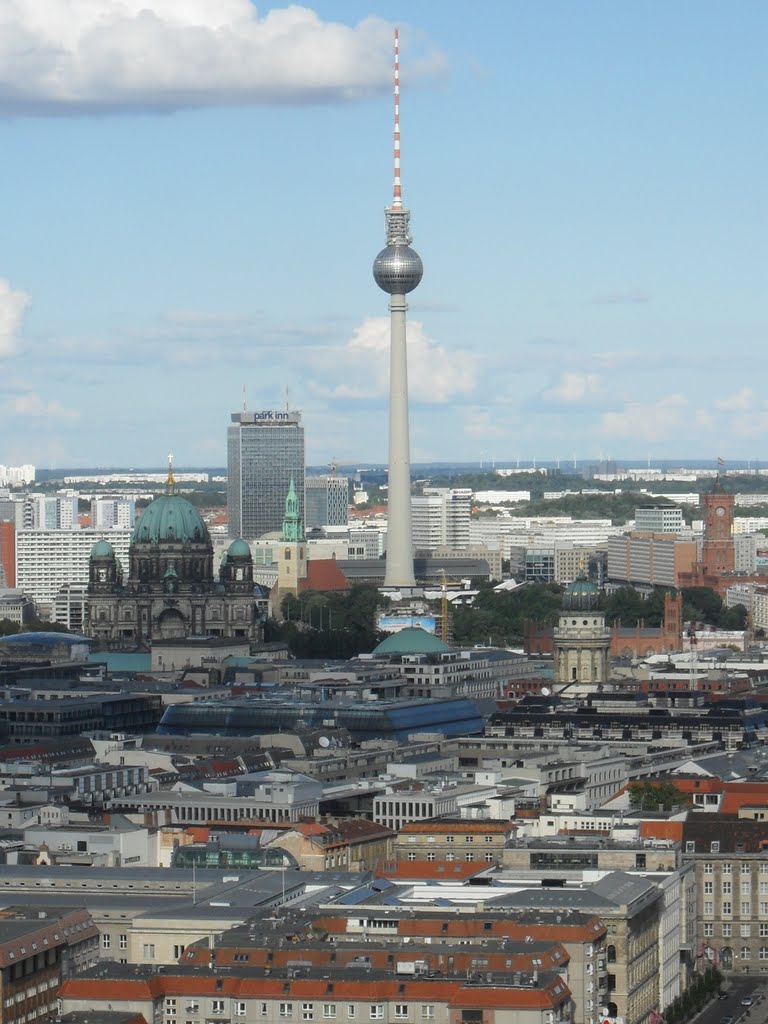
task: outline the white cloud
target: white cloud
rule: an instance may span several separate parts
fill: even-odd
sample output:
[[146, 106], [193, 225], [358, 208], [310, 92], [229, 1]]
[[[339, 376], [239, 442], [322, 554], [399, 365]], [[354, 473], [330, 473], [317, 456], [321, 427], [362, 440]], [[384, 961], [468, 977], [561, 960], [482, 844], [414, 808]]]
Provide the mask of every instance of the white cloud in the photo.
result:
[[44, 417], [49, 420], [55, 420], [59, 422], [70, 422], [78, 420], [80, 415], [77, 410], [67, 409], [57, 400], [44, 401], [38, 393], [29, 393], [15, 398], [11, 404], [12, 412], [18, 416], [25, 416]]
[[618, 412], [614, 411], [604, 413], [601, 418], [601, 432], [612, 438], [628, 437], [639, 441], [656, 441], [665, 440], [672, 442], [675, 432], [680, 430], [689, 416], [687, 399], [682, 394], [674, 394], [653, 403], [631, 402], [626, 404], [623, 410]]
[[[114, 109], [168, 110], [216, 105], [350, 100], [388, 87], [391, 79], [392, 28], [380, 18], [367, 17], [354, 26], [323, 20], [311, 9], [296, 4], [270, 10], [261, 18], [251, 0], [0, 0], [0, 110], [16, 113], [84, 112]], [[410, 74], [429, 74], [442, 68], [444, 58], [435, 51], [424, 47], [409, 55], [407, 67]]]
[[744, 387], [738, 392], [731, 396], [724, 398], [715, 401], [715, 406], [722, 411], [745, 411], [751, 409], [755, 403], [755, 394], [752, 388]]
[[465, 435], [479, 440], [504, 438], [508, 437], [508, 432], [502, 425], [508, 422], [504, 419], [492, 414], [488, 409], [470, 409], [465, 417], [464, 422], [464, 431]]
[[[335, 351], [325, 350], [321, 359], [316, 360], [316, 371], [318, 375], [332, 367], [335, 377], [343, 376], [343, 382], [328, 386], [316, 385], [314, 389], [331, 397], [349, 398], [378, 397], [388, 394], [390, 331], [390, 320], [386, 317], [369, 317], [360, 324], [344, 347]], [[409, 397], [413, 400], [437, 404], [445, 403], [455, 396], [472, 394], [476, 386], [476, 355], [463, 351], [451, 352], [428, 336], [419, 321], [409, 321], [407, 331]]]
[[734, 417], [731, 424], [731, 429], [735, 437], [744, 438], [751, 438], [757, 436], [763, 436], [768, 430], [768, 411], [762, 410], [753, 410]]
[[544, 392], [543, 396], [546, 400], [571, 403], [578, 402], [595, 395], [600, 392], [600, 380], [597, 375], [574, 372], [563, 372], [557, 384]]
[[24, 313], [30, 301], [29, 295], [21, 290], [14, 290], [7, 280], [0, 278], [0, 358], [14, 354], [17, 350], [19, 339], [19, 331]]

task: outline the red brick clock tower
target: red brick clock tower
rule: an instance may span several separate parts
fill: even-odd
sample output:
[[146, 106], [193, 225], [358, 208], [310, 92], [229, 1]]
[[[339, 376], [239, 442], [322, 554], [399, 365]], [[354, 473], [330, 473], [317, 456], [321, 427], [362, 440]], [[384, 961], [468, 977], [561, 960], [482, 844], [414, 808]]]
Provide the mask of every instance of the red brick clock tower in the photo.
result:
[[701, 565], [706, 574], [719, 574], [733, 572], [735, 568], [735, 555], [733, 537], [733, 518], [734, 496], [724, 491], [719, 477], [713, 491], [702, 495], [704, 530]]

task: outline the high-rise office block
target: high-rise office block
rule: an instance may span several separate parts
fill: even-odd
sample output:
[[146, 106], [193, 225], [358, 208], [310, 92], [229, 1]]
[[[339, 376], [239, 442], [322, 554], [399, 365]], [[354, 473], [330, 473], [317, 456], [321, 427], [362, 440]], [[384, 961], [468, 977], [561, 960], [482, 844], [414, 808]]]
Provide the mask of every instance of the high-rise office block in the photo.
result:
[[440, 546], [447, 546], [453, 549], [461, 549], [469, 546], [472, 493], [471, 489], [459, 488], [425, 488], [423, 494], [413, 496], [411, 500], [414, 548], [418, 551], [433, 551]]
[[416, 288], [422, 279], [423, 269], [421, 258], [410, 246], [409, 211], [403, 206], [400, 175], [399, 66], [399, 38], [395, 30], [394, 92], [394, 183], [392, 204], [385, 209], [386, 247], [375, 257], [373, 275], [378, 286], [390, 295], [390, 367], [388, 509], [387, 551], [384, 586], [394, 588], [411, 588], [415, 586], [411, 508], [411, 486], [406, 334], [406, 295]]
[[92, 522], [94, 527], [107, 529], [115, 527], [133, 528], [135, 520], [135, 501], [131, 499], [95, 498], [92, 503]]
[[68, 493], [61, 493], [56, 495], [33, 494], [26, 497], [23, 504], [23, 527], [27, 529], [76, 529], [79, 525], [78, 515], [79, 509], [79, 502], [76, 494]]
[[282, 527], [286, 496], [293, 480], [299, 504], [299, 515], [304, 518], [304, 479], [305, 475], [304, 432], [299, 411], [257, 411], [232, 413], [227, 439], [228, 465], [227, 503], [229, 537], [251, 540], [272, 532], [279, 532]]
[[315, 477], [308, 477], [305, 481], [305, 525], [307, 529], [325, 526], [345, 526], [348, 522], [349, 490], [349, 480], [346, 476], [324, 475]]

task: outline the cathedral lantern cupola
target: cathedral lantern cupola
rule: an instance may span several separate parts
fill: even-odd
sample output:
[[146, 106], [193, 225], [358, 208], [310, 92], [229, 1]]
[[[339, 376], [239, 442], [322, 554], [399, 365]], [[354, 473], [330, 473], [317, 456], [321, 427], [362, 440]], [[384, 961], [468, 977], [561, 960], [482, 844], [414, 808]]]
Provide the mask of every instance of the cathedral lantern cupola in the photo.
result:
[[238, 538], [231, 543], [221, 561], [220, 574], [220, 580], [228, 589], [249, 591], [253, 589], [253, 562], [250, 547], [243, 539]]
[[91, 550], [89, 565], [89, 585], [95, 589], [102, 588], [108, 591], [112, 589], [121, 582], [122, 573], [113, 548], [107, 541], [102, 539], [95, 544]]

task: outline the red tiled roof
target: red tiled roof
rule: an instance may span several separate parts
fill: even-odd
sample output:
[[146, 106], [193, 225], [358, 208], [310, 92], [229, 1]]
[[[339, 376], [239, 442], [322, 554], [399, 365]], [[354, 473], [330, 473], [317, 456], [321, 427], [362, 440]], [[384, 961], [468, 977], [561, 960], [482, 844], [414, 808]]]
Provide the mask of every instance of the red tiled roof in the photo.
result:
[[[327, 992], [327, 981], [314, 979], [251, 978], [202, 973], [194, 975], [175, 976], [170, 973], [145, 979], [125, 980], [107, 977], [93, 978], [74, 977], [62, 983], [58, 994], [63, 999], [87, 1000], [91, 1003], [147, 1001], [176, 996], [215, 995], [225, 997], [245, 997], [278, 998], [288, 996], [297, 999], [321, 999]], [[432, 1001], [436, 998], [456, 1007], [490, 1006], [507, 1009], [551, 1007], [568, 1000], [570, 993], [564, 981], [558, 977], [552, 979], [546, 986], [538, 988], [522, 988], [507, 986], [482, 988], [451, 979], [422, 981], [405, 980], [401, 978], [382, 981], [334, 979], [334, 995], [336, 999], [354, 1001], [363, 998], [373, 1001]]]
[[312, 559], [307, 562], [307, 577], [300, 582], [300, 591], [309, 590], [322, 592], [335, 591], [344, 591], [350, 589], [350, 585], [335, 559]]
[[185, 833], [191, 837], [195, 843], [200, 843], [209, 842], [210, 828], [203, 826], [189, 826], [185, 829]]
[[474, 821], [468, 820], [454, 821], [446, 820], [431, 822], [410, 822], [403, 825], [400, 830], [400, 834], [429, 833], [462, 834], [466, 833], [481, 834], [493, 834], [504, 835], [516, 829], [515, 825], [508, 821]]
[[736, 813], [745, 806], [764, 805], [768, 804], [768, 783], [726, 783], [720, 810], [723, 814]]

